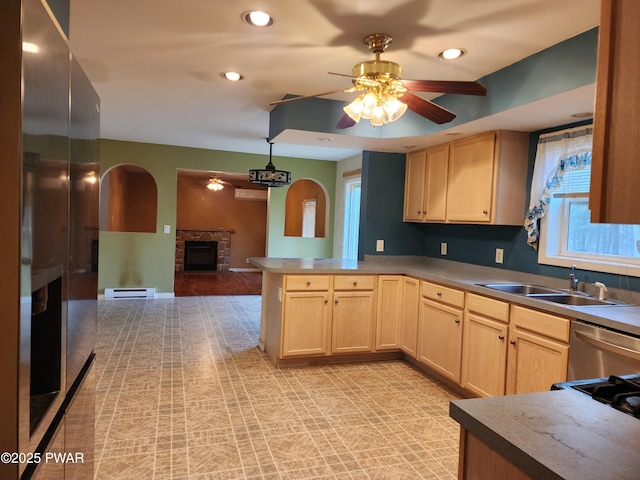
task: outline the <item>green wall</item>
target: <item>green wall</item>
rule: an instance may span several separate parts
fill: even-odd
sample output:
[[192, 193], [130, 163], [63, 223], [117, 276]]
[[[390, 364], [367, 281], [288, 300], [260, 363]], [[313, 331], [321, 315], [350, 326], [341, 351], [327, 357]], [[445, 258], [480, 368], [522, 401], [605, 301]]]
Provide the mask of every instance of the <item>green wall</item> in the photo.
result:
[[[158, 294], [173, 294], [177, 184], [177, 169], [222, 171], [236, 173], [247, 173], [250, 168], [262, 168], [268, 161], [268, 155], [260, 155], [172, 146], [109, 140], [102, 139], [101, 143], [100, 162], [102, 175], [111, 167], [122, 164], [134, 164], [145, 168], [155, 179], [158, 190], [158, 209], [156, 233], [100, 232], [99, 249], [99, 292], [103, 293], [105, 287], [155, 287]], [[304, 178], [314, 179], [326, 188], [329, 201], [328, 234], [326, 238], [310, 239], [284, 236], [284, 209], [287, 187], [270, 189], [267, 225], [267, 256], [278, 257], [331, 257], [332, 253], [336, 162], [280, 157], [274, 156], [273, 161], [277, 168], [291, 171], [293, 181]], [[163, 225], [169, 225], [171, 234], [163, 234]]]

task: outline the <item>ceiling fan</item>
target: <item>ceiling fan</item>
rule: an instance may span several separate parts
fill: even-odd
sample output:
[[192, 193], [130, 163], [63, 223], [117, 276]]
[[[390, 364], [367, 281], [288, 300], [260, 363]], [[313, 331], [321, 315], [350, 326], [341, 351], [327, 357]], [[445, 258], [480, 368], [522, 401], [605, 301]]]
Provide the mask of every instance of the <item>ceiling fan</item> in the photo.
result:
[[351, 103], [344, 108], [345, 113], [335, 127], [341, 129], [352, 127], [362, 118], [369, 120], [373, 126], [380, 126], [399, 119], [408, 109], [440, 125], [452, 121], [456, 115], [452, 112], [428, 100], [422, 98], [411, 92], [431, 92], [472, 95], [486, 95], [487, 89], [480, 83], [472, 81], [401, 80], [401, 65], [389, 61], [381, 60], [380, 56], [392, 42], [392, 37], [386, 34], [376, 33], [365, 37], [364, 42], [375, 56], [375, 60], [359, 63], [352, 68], [352, 75], [329, 72], [330, 74], [343, 76], [352, 78], [353, 87], [310, 95], [290, 98], [269, 103], [275, 105], [308, 98], [340, 93], [363, 92]]

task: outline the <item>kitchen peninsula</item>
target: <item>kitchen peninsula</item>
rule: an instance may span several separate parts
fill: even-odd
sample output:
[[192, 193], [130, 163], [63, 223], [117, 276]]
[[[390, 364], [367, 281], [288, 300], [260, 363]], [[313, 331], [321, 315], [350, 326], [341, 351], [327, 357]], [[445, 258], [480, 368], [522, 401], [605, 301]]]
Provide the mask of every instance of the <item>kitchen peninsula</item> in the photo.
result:
[[[552, 382], [566, 379], [546, 380], [546, 360], [566, 362], [568, 325], [577, 319], [640, 336], [640, 307], [629, 304], [609, 306], [569, 306], [489, 289], [483, 283], [527, 283], [563, 289], [568, 287], [567, 280], [431, 258], [400, 256], [393, 257], [375, 256], [360, 262], [337, 259], [305, 259], [251, 258], [251, 263], [263, 270], [263, 293], [261, 343], [270, 358], [279, 366], [362, 359], [402, 358], [448, 384], [465, 390], [470, 396], [491, 397], [452, 401], [449, 414], [461, 425], [460, 479], [557, 479], [634, 478], [640, 467], [633, 440], [640, 435], [640, 421], [572, 391], [548, 391]], [[477, 362], [494, 376], [487, 379], [474, 377], [472, 354], [466, 334], [473, 330], [474, 322], [497, 329], [491, 335], [501, 346], [503, 352], [519, 348], [504, 340], [528, 341], [540, 336], [540, 345], [555, 355], [534, 362], [532, 377], [543, 377], [539, 384], [514, 376], [514, 370], [521, 371], [526, 365], [509, 368], [513, 350], [509, 351], [509, 362], [503, 357], [497, 358], [508, 369], [499, 373], [489, 365], [490, 355]], [[421, 325], [415, 317], [426, 317], [420, 308], [451, 325], [457, 344], [439, 336], [449, 336], [449, 330], [439, 328], [439, 323]], [[348, 329], [338, 310], [346, 292], [354, 312], [356, 334]], [[361, 339], [351, 352], [335, 354], [334, 339]], [[316, 350], [288, 349], [291, 339], [306, 342], [317, 338]], [[634, 293], [611, 291], [613, 299], [635, 303]], [[438, 343], [456, 354], [453, 359], [438, 357]], [[430, 338], [434, 338], [436, 355], [421, 354]], [[337, 336], [332, 326], [337, 314], [341, 328]], [[542, 323], [550, 328], [540, 333], [533, 331]], [[419, 329], [434, 327], [427, 335], [421, 336]], [[396, 332], [397, 343], [392, 345], [390, 332]], [[395, 313], [401, 319], [397, 322], [388, 319]], [[414, 338], [406, 328], [418, 329]], [[393, 285], [400, 280], [404, 281], [400, 290]], [[290, 300], [295, 309], [287, 311]], [[490, 391], [497, 384], [502, 390]], [[380, 334], [387, 340], [380, 343]]]

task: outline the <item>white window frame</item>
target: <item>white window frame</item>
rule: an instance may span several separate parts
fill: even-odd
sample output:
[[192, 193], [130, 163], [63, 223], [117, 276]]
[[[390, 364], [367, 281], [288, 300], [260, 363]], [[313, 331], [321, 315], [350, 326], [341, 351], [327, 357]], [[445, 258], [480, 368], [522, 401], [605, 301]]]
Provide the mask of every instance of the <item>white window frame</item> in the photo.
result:
[[[358, 254], [359, 230], [359, 217], [360, 211], [358, 207], [357, 212], [351, 201], [354, 188], [360, 188], [361, 193], [361, 176], [359, 175], [345, 179], [344, 188], [344, 207], [343, 240], [343, 257], [348, 259], [357, 260]], [[355, 256], [348, 254], [355, 251]], [[361, 204], [358, 201], [358, 206]]]
[[[567, 197], [560, 199], [552, 198], [548, 214], [541, 217], [540, 240], [538, 251], [538, 263], [542, 264], [566, 267], [576, 266], [581, 269], [623, 275], [640, 277], [640, 259], [607, 255], [593, 255], [566, 251], [565, 246], [567, 244], [568, 212], [569, 207], [572, 202], [586, 202], [587, 198], [576, 198]], [[554, 237], [549, 236], [549, 232], [559, 232]]]

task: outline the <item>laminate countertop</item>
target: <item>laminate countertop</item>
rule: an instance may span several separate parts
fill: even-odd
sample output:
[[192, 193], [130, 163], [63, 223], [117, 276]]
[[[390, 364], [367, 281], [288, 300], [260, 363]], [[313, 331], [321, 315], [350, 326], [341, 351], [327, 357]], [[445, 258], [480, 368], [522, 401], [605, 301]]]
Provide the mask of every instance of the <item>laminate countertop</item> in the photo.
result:
[[[583, 320], [601, 326], [618, 330], [640, 337], [640, 307], [634, 304], [640, 303], [640, 293], [609, 288], [609, 294], [612, 299], [623, 303], [617, 305], [595, 306], [570, 306], [490, 289], [481, 285], [493, 283], [528, 283], [562, 289], [568, 288], [568, 280], [464, 263], [425, 257], [401, 256], [373, 256], [366, 258], [364, 262], [351, 260], [327, 258], [285, 258], [251, 257], [249, 262], [267, 273], [288, 274], [399, 274], [406, 275], [522, 305], [575, 319]], [[591, 284], [581, 283], [581, 288], [595, 290]]]
[[640, 436], [640, 420], [594, 400], [589, 397], [570, 390], [556, 391], [477, 399], [455, 400], [450, 403], [450, 416], [466, 429], [523, 471], [535, 479], [598, 480], [612, 479], [621, 480], [637, 480], [640, 476], [640, 457], [638, 443]]

